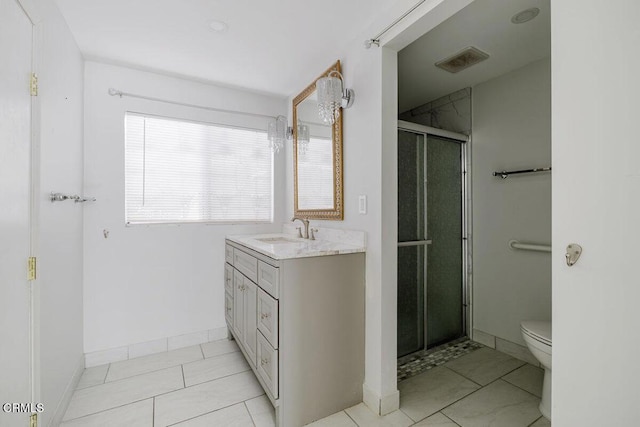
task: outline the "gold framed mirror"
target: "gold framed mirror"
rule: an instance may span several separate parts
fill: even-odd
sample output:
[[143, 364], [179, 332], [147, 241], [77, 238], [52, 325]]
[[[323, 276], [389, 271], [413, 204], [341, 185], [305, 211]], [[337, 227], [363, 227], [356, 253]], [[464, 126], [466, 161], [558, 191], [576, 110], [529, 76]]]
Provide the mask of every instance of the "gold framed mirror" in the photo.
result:
[[[323, 123], [318, 114], [316, 87], [316, 81], [320, 78], [328, 76], [330, 72], [335, 71], [341, 72], [340, 61], [337, 61], [293, 99], [293, 141], [294, 181], [294, 216], [312, 219], [337, 220], [344, 220], [343, 203], [342, 130], [343, 117], [342, 110], [339, 116], [332, 125]], [[300, 141], [298, 136], [305, 136]]]

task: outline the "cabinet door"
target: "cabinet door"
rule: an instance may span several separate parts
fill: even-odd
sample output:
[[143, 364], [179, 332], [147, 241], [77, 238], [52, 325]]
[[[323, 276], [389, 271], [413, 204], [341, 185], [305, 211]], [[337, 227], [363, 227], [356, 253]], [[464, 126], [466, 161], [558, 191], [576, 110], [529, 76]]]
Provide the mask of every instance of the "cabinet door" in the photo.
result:
[[250, 362], [254, 367], [256, 364], [257, 332], [257, 309], [256, 305], [257, 297], [257, 285], [245, 277], [244, 280], [244, 329], [244, 347], [250, 360]]
[[225, 317], [228, 324], [231, 328], [233, 325], [233, 298], [231, 294], [225, 292]]
[[244, 276], [236, 270], [233, 271], [233, 294], [234, 298], [233, 321], [233, 330], [238, 340], [243, 342], [244, 336], [244, 303], [243, 305], [244, 297]]
[[225, 264], [225, 291], [233, 295], [233, 273], [234, 269], [233, 268], [230, 264], [226, 263]]

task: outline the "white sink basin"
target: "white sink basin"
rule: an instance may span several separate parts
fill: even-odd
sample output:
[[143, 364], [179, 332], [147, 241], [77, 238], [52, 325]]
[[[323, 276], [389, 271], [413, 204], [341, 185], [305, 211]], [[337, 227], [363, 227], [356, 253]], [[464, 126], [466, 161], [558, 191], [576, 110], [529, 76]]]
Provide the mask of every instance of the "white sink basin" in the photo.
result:
[[255, 239], [263, 243], [276, 244], [299, 243], [301, 243], [300, 240], [290, 239], [292, 238], [280, 237], [267, 237], [263, 238], [257, 238]]

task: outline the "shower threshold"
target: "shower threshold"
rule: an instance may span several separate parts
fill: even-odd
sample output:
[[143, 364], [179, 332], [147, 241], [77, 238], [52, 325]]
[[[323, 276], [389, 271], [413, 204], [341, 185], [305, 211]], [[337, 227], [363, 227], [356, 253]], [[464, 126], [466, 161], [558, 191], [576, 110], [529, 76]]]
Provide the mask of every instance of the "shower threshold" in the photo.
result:
[[467, 337], [462, 337], [433, 348], [416, 352], [398, 359], [397, 364], [397, 380], [399, 382], [455, 359], [483, 347], [482, 345], [471, 340]]

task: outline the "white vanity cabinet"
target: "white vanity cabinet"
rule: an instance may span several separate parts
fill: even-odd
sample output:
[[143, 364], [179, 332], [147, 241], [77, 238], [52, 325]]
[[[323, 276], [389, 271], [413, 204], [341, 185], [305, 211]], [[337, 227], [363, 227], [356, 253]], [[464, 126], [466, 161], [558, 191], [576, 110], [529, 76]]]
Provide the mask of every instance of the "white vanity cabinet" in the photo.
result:
[[[364, 252], [316, 256], [279, 257], [275, 252], [272, 257], [230, 239], [226, 241], [225, 283], [228, 327], [251, 366], [269, 399], [276, 409], [276, 423], [278, 427], [299, 427], [362, 402], [362, 389], [364, 378], [364, 311], [365, 305]], [[231, 292], [227, 284], [230, 276], [232, 281]]]

